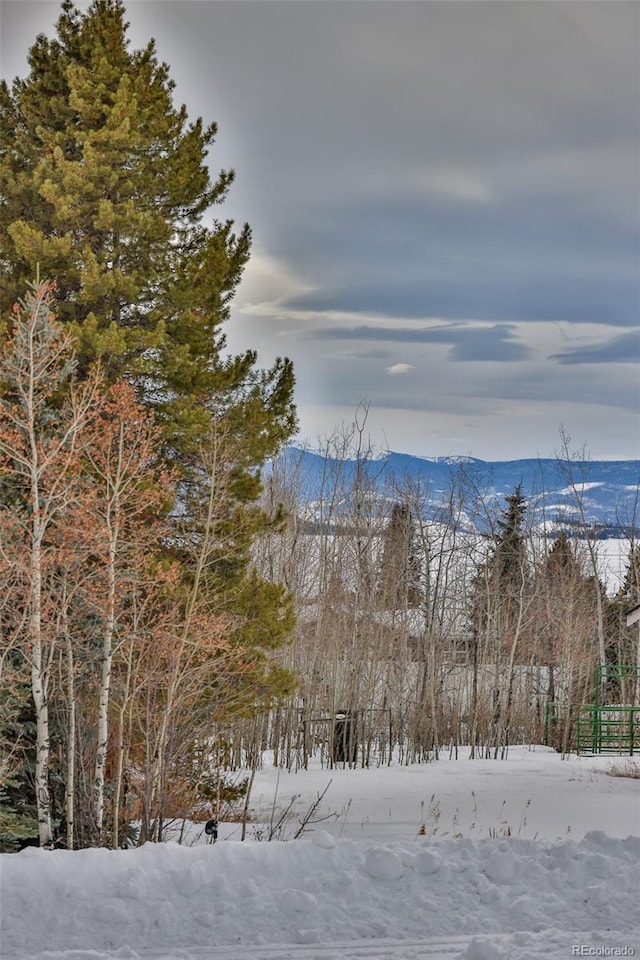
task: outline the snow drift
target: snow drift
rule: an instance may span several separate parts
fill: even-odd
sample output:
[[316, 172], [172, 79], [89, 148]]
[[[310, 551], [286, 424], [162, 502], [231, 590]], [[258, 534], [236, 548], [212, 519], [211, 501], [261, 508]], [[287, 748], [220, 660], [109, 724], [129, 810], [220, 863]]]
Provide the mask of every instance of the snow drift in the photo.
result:
[[[372, 957], [384, 956], [374, 946], [389, 942], [387, 956], [411, 956], [394, 952], [402, 941], [467, 935], [476, 939], [463, 948], [467, 957], [551, 956], [555, 945], [570, 957], [570, 944], [587, 942], [640, 951], [640, 937], [630, 929], [637, 918], [640, 883], [640, 836], [619, 840], [594, 831], [581, 840], [556, 843], [511, 838], [476, 840], [457, 839], [374, 845], [368, 842], [339, 841], [323, 830], [310, 839], [287, 843], [231, 842], [188, 848], [172, 843], [119, 852], [102, 849], [48, 853], [33, 848], [2, 859], [2, 952], [8, 958], [44, 957], [104, 958], [224, 956], [223, 947], [246, 950], [272, 944], [296, 944], [306, 952], [281, 955], [315, 957], [310, 945], [369, 940]], [[480, 935], [501, 935], [482, 946]], [[565, 931], [590, 931], [576, 939]]]

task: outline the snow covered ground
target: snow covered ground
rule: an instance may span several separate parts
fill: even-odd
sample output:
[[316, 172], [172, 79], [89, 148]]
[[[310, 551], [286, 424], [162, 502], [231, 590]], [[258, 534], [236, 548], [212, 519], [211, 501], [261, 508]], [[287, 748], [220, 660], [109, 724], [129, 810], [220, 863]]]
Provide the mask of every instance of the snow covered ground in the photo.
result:
[[[640, 780], [606, 775], [611, 766], [629, 761], [600, 758], [564, 759], [544, 747], [511, 749], [507, 761], [447, 759], [420, 766], [393, 766], [366, 770], [320, 769], [284, 774], [267, 765], [256, 777], [247, 843], [240, 843], [238, 825], [224, 824], [217, 844], [207, 845], [200, 825], [185, 831], [191, 847], [173, 842], [127, 851], [98, 850], [46, 853], [34, 849], [0, 857], [1, 956], [10, 960], [360, 960], [558, 960], [575, 956], [640, 956]], [[329, 786], [302, 838], [288, 842], [258, 840], [296, 796], [279, 836], [293, 837], [314, 799]]]

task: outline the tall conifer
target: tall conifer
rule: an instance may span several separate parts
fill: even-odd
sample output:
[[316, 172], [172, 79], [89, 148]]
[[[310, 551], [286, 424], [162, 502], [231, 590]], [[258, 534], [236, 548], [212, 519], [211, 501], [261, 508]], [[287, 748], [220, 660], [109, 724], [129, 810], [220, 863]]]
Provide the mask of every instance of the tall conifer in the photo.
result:
[[258, 369], [255, 351], [228, 357], [222, 326], [229, 316], [230, 302], [250, 253], [250, 230], [246, 223], [237, 234], [231, 221], [210, 220], [210, 208], [224, 200], [235, 173], [225, 170], [212, 182], [206, 158], [216, 134], [216, 125], [189, 121], [185, 107], [175, 107], [168, 66], [158, 60], [153, 39], [143, 50], [130, 50], [123, 0], [95, 0], [84, 14], [64, 0], [54, 39], [39, 35], [29, 53], [27, 78], [0, 84], [0, 299], [5, 313], [35, 275], [56, 278], [56, 315], [76, 336], [80, 373], [98, 356], [110, 382], [122, 376], [135, 383], [139, 398], [153, 409], [164, 430], [168, 457], [181, 466], [186, 485], [201, 478], [202, 448], [212, 434], [224, 438], [233, 467], [225, 479], [228, 499], [224, 518], [226, 573], [243, 574], [251, 541], [265, 520], [255, 506], [260, 490], [260, 466], [290, 438], [296, 426], [291, 361], [279, 358], [270, 370]]
[[477, 571], [473, 586], [473, 598], [472, 627], [475, 635], [482, 634], [494, 647], [497, 655], [509, 646], [525, 593], [529, 587], [530, 575], [529, 564], [527, 559], [524, 527], [527, 504], [519, 484], [512, 493], [505, 498], [506, 505], [502, 510], [496, 524], [496, 531], [491, 535], [492, 544], [487, 558]]
[[408, 505], [400, 503], [394, 503], [383, 540], [378, 589], [378, 597], [382, 606], [388, 609], [400, 609], [417, 606], [420, 601], [420, 565], [415, 538], [414, 519]]
[[236, 235], [232, 221], [205, 220], [210, 208], [224, 200], [235, 173], [223, 170], [212, 182], [206, 158], [215, 138], [217, 125], [188, 120], [185, 106], [176, 108], [168, 66], [158, 60], [153, 39], [143, 50], [130, 50], [122, 0], [95, 0], [84, 15], [64, 0], [54, 39], [39, 35], [30, 51], [28, 77], [0, 85], [0, 299], [4, 312], [16, 302], [36, 275], [57, 279], [57, 317], [77, 335], [80, 362], [86, 366], [99, 355], [112, 380], [123, 374], [136, 382], [139, 393], [165, 422], [167, 437], [182, 454], [196, 442], [212, 410], [238, 411], [249, 449], [258, 463], [291, 434], [295, 420], [291, 401], [293, 378], [290, 362], [280, 359], [271, 371], [256, 371], [254, 352], [226, 359], [222, 327], [250, 250], [250, 229], [246, 223]]

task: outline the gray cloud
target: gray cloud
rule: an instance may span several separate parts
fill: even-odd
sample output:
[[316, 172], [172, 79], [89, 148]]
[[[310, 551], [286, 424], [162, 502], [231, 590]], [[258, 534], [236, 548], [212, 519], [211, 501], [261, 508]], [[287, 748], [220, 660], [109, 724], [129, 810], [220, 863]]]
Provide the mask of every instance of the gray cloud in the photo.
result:
[[544, 278], [528, 278], [524, 276], [517, 282], [507, 276], [502, 280], [497, 272], [491, 277], [479, 276], [473, 281], [462, 273], [459, 278], [403, 281], [390, 278], [386, 284], [378, 279], [347, 286], [339, 285], [296, 296], [285, 302], [290, 310], [330, 310], [377, 313], [391, 317], [399, 315], [417, 319], [434, 316], [491, 321], [564, 321], [570, 323], [615, 323], [617, 327], [638, 323], [638, 312], [634, 305], [635, 281], [601, 281], [586, 277], [581, 281], [559, 277], [554, 282]]
[[[552, 450], [559, 422], [575, 419], [596, 454], [610, 449], [611, 409], [633, 410], [634, 378], [626, 359], [638, 355], [632, 330], [639, 321], [640, 75], [640, 5], [629, 3], [556, 2], [486, 0], [482, 3], [338, 2], [127, 0], [132, 42], [141, 47], [153, 34], [190, 115], [218, 121], [220, 134], [211, 154], [211, 168], [235, 167], [237, 180], [220, 215], [252, 223], [257, 251], [280, 265], [288, 283], [265, 296], [262, 314], [234, 310], [229, 334], [233, 348], [258, 347], [261, 363], [286, 349], [294, 359], [303, 432], [306, 408], [354, 407], [364, 395], [381, 409], [429, 414], [441, 424], [429, 436], [440, 436], [453, 429], [463, 452], [498, 454], [497, 444], [509, 444], [506, 455], [530, 454], [531, 432], [521, 426], [536, 421], [538, 449], [546, 426]], [[0, 0], [2, 74], [24, 73], [24, 46], [57, 17], [58, 4]], [[559, 321], [568, 341], [542, 344], [535, 323]], [[619, 416], [618, 442], [636, 456], [630, 422]], [[355, 314], [353, 327], [335, 316], [318, 332], [319, 319], [306, 312]], [[593, 325], [593, 345], [572, 348], [573, 337], [585, 340], [584, 324]], [[407, 362], [416, 369], [391, 377], [385, 370]]]
[[[480, 396], [499, 399], [531, 406], [553, 406], [556, 426], [563, 421], [563, 408], [572, 406], [599, 407], [610, 417], [612, 410], [628, 413], [636, 418], [640, 399], [637, 372], [630, 366], [616, 369], [617, 376], [613, 377], [604, 365], [592, 368], [586, 378], [578, 365], [563, 367], [561, 377], [550, 376], [551, 361], [538, 361], [518, 370], [513, 376], [507, 368], [493, 368], [490, 376], [475, 378], [472, 389]], [[630, 437], [637, 437], [637, 424]]]
[[638, 323], [638, 243], [630, 226], [623, 222], [608, 225], [598, 211], [587, 212], [568, 198], [548, 198], [526, 203], [523, 199], [484, 204], [470, 210], [452, 200], [433, 202], [417, 198], [399, 201], [383, 200], [375, 204], [347, 204], [342, 216], [332, 207], [298, 224], [294, 232], [293, 259], [304, 273], [320, 269], [330, 280], [317, 290], [289, 299], [288, 306], [301, 309], [372, 310], [394, 316], [439, 316], [493, 320], [554, 320], [631, 325]]
[[562, 352], [552, 355], [552, 359], [556, 359], [563, 364], [571, 364], [636, 363], [640, 360], [640, 329], [613, 338], [605, 342]]
[[531, 351], [515, 340], [516, 328], [510, 324], [497, 324], [487, 327], [473, 327], [462, 324], [446, 324], [429, 327], [401, 327], [375, 326], [368, 324], [360, 324], [352, 327], [344, 327], [318, 328], [310, 331], [309, 336], [316, 339], [331, 340], [340, 340], [389, 341], [395, 343], [438, 343], [452, 346], [449, 359], [463, 361], [506, 361], [510, 362], [527, 359]]

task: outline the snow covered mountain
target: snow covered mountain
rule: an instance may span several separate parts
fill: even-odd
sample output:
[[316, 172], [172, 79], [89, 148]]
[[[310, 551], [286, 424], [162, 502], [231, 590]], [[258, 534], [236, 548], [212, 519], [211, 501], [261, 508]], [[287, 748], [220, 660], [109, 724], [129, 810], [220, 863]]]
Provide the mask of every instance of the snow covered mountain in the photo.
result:
[[565, 461], [538, 458], [491, 462], [469, 457], [419, 457], [390, 451], [374, 459], [340, 459], [289, 446], [272, 466], [276, 472], [284, 470], [290, 481], [295, 481], [304, 502], [311, 503], [327, 498], [330, 491], [344, 491], [346, 511], [357, 476], [369, 494], [392, 500], [399, 499], [399, 491], [410, 487], [421, 492], [424, 502], [422, 512], [428, 516], [439, 517], [453, 490], [463, 498], [465, 515], [478, 530], [486, 527], [486, 517], [519, 485], [529, 501], [535, 523], [578, 529], [583, 525], [582, 510], [587, 524], [596, 527], [600, 537], [628, 535], [640, 522], [640, 460], [604, 461]]

